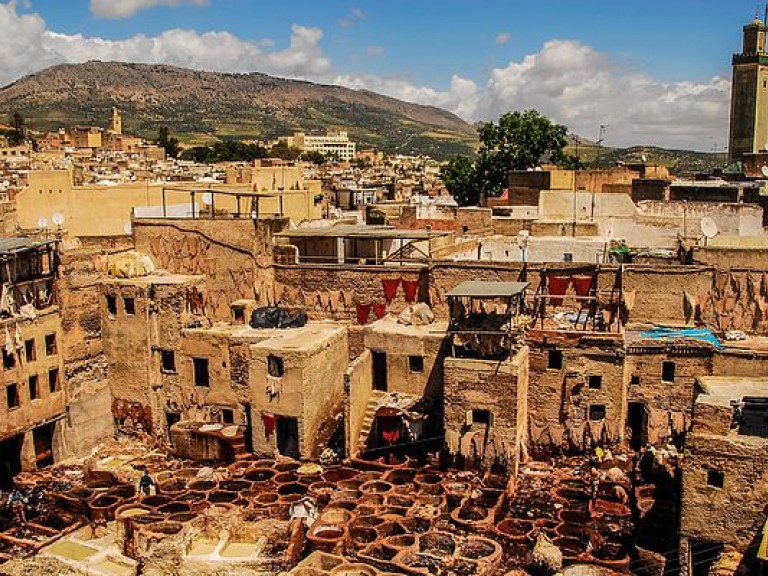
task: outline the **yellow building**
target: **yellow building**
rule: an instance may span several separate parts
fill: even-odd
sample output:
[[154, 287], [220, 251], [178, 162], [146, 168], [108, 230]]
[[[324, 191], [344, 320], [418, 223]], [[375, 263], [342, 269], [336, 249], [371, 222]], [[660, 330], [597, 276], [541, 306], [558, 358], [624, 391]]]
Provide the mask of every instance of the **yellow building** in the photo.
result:
[[756, 18], [743, 28], [743, 51], [734, 55], [732, 61], [733, 71], [729, 147], [729, 157], [731, 162], [741, 160], [745, 154], [754, 154], [768, 151], [768, 54], [766, 50], [766, 25], [761, 19]]

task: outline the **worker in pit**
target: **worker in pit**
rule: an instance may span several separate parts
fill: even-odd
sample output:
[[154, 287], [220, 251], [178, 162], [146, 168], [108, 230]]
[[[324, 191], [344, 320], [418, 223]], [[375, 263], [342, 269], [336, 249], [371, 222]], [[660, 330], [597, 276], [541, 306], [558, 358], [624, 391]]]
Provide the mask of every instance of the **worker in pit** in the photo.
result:
[[12, 517], [19, 525], [26, 525], [26, 499], [19, 489], [14, 488], [8, 496], [8, 506], [11, 512]]
[[139, 482], [139, 490], [142, 494], [146, 496], [150, 495], [150, 491], [153, 486], [156, 486], [156, 484], [149, 474], [148, 470], [145, 469], [143, 474]]

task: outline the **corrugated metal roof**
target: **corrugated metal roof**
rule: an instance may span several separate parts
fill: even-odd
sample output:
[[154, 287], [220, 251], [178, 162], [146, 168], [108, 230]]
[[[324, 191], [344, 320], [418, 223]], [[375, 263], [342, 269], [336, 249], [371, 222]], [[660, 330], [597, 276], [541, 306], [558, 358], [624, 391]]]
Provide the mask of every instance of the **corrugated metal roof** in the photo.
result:
[[529, 283], [525, 282], [504, 282], [482, 281], [466, 281], [451, 289], [446, 295], [452, 297], [484, 297], [488, 298], [501, 297], [510, 297], [521, 294], [528, 287]]

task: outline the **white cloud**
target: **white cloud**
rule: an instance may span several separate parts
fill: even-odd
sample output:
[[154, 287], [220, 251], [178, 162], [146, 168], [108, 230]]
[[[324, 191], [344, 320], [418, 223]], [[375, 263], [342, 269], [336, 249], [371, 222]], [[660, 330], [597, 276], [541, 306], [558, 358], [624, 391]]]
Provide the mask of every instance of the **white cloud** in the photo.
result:
[[475, 119], [492, 119], [509, 110], [533, 108], [569, 127], [572, 132], [595, 140], [600, 124], [611, 125], [605, 143], [620, 146], [645, 143], [674, 147], [708, 148], [712, 137], [722, 140], [728, 130], [730, 80], [718, 77], [698, 82], [661, 83], [644, 73], [626, 69], [613, 62], [605, 55], [577, 41], [554, 40], [546, 43], [540, 52], [526, 56], [520, 62], [510, 62], [506, 67], [494, 69], [485, 88], [484, 100]]
[[200, 6], [207, 4], [207, 0], [90, 0], [90, 11], [98, 17], [112, 19], [121, 19], [131, 17], [142, 10], [156, 6], [177, 6], [181, 4], [192, 4]]
[[507, 32], [500, 32], [496, 37], [494, 42], [498, 45], [503, 45], [508, 43], [511, 39], [511, 34]]
[[343, 27], [351, 27], [357, 22], [365, 18], [365, 13], [358, 7], [353, 7], [348, 15], [338, 20], [339, 25]]

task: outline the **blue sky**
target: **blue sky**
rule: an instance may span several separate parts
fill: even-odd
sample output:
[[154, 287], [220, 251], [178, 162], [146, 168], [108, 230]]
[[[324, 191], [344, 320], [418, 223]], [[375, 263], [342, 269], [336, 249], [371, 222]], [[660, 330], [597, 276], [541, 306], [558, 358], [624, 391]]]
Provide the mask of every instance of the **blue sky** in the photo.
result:
[[509, 109], [534, 107], [586, 137], [595, 139], [599, 124], [609, 124], [605, 142], [620, 145], [643, 143], [711, 150], [723, 147], [727, 135], [730, 55], [741, 48], [741, 27], [754, 17], [756, 5], [752, 0], [646, 0], [642, 2], [607, 0], [551, 0], [547, 3], [512, 0], [403, 0], [266, 2], [257, 0], [0, 0], [0, 82], [5, 83], [50, 64], [95, 58], [171, 63], [195, 68], [242, 72], [255, 71], [373, 90], [412, 101], [444, 107], [471, 121], [494, 119]]

